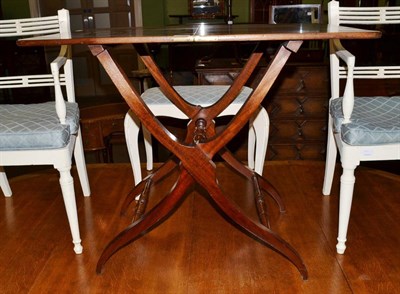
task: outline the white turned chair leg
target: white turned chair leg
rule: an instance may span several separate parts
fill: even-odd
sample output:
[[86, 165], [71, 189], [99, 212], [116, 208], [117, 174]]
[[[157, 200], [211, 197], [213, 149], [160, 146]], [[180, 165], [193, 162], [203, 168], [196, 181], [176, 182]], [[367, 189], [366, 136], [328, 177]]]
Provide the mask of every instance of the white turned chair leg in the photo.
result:
[[343, 173], [340, 180], [341, 183], [340, 190], [339, 219], [339, 223], [338, 242], [336, 246], [338, 254], [343, 254], [347, 246], [345, 245], [348, 227], [349, 221], [352, 202], [355, 179], [354, 172], [357, 165], [352, 164], [350, 165], [343, 163], [342, 165], [343, 169]]
[[73, 241], [74, 246], [74, 250], [76, 254], [81, 254], [83, 250], [81, 243], [78, 218], [77, 211], [75, 196], [73, 179], [71, 175], [70, 170], [71, 166], [67, 167], [59, 167], [57, 168], [60, 174], [60, 184], [64, 201], [65, 206]]
[[5, 197], [10, 197], [12, 196], [12, 192], [10, 187], [9, 184], [6, 174], [3, 167], [1, 165], [0, 167], [0, 186], [2, 190]]
[[74, 152], [75, 163], [76, 165], [78, 174], [81, 186], [83, 191], [83, 195], [86, 197], [90, 196], [91, 192], [88, 177], [85, 159], [81, 133], [81, 131], [79, 128], [78, 133], [75, 141]]
[[333, 180], [336, 162], [337, 153], [337, 149], [333, 132], [332, 127], [331, 117], [329, 115], [328, 127], [327, 148], [325, 168], [325, 172], [323, 186], [323, 192], [322, 190], [323, 195], [330, 195]]
[[262, 175], [264, 166], [265, 159], [267, 148], [269, 132], [269, 116], [264, 108], [260, 108], [258, 112], [255, 116], [252, 124], [254, 129], [256, 141], [254, 170], [260, 175]]
[[152, 136], [150, 132], [142, 125], [142, 130], [144, 139], [144, 143], [146, 156], [146, 168], [149, 172], [150, 171], [153, 169], [153, 157], [152, 140]]
[[124, 129], [127, 148], [129, 156], [134, 177], [134, 182], [136, 186], [142, 179], [140, 160], [139, 150], [138, 143], [138, 136], [141, 124], [139, 119], [135, 116], [130, 109], [125, 116], [124, 125]]

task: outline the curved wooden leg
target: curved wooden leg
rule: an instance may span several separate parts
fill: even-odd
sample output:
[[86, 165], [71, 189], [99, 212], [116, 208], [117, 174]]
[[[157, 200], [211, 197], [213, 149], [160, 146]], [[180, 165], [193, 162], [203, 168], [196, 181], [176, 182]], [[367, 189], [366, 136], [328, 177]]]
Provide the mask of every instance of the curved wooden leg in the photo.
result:
[[[276, 234], [264, 226], [256, 223], [247, 217], [234, 202], [224, 195], [217, 183], [215, 166], [212, 160], [213, 156], [235, 136], [251, 117], [264, 98], [291, 54], [299, 49], [302, 41], [287, 41], [277, 52], [262, 76], [254, 81], [254, 90], [239, 112], [222, 132], [208, 141], [215, 133], [214, 125], [211, 121], [232, 102], [253, 72], [262, 55], [261, 48], [255, 51], [227, 93], [219, 102], [210, 107], [204, 108], [186, 103], [172, 88], [143, 45], [135, 44], [136, 50], [168, 98], [191, 119], [192, 123], [188, 125], [189, 132], [187, 138], [198, 138], [201, 133], [203, 140], [192, 139], [194, 144], [183, 144], [173, 138], [168, 130], [154, 117], [127, 78], [102, 45], [89, 45], [92, 54], [98, 58], [130, 107], [156, 139], [174, 154], [180, 158], [182, 166], [180, 177], [172, 191], [151, 210], [140, 219], [132, 224], [109, 244], [103, 252], [97, 265], [97, 272], [101, 272], [104, 264], [114, 253], [160, 223], [176, 208], [188, 188], [196, 181], [205, 189], [216, 204], [232, 221], [240, 226], [243, 230], [259, 240], [264, 244], [273, 248], [287, 258], [298, 268], [304, 279], [307, 279], [307, 271], [301, 258], [293, 248]], [[254, 178], [254, 173], [237, 162], [229, 153], [223, 151], [224, 158], [229, 164], [250, 180]], [[266, 180], [262, 181], [256, 178], [261, 188], [277, 199], [279, 195]], [[207, 121], [211, 127], [207, 127]]]
[[295, 265], [305, 281], [308, 277], [308, 273], [304, 263], [299, 255], [293, 247], [271, 230], [264, 226], [258, 224], [245, 215], [237, 205], [223, 193], [219, 187], [215, 182], [208, 180], [205, 187], [216, 204], [227, 217], [243, 229], [243, 231], [258, 239], [262, 243], [272, 248], [284, 256]]
[[260, 188], [271, 196], [278, 205], [280, 212], [280, 213], [284, 213], [286, 210], [284, 203], [282, 200], [282, 199], [274, 186], [268, 181], [263, 177], [257, 174], [255, 174], [258, 184]]
[[111, 241], [104, 250], [97, 263], [96, 272], [101, 273], [104, 265], [111, 256], [123, 247], [127, 245], [143, 235], [144, 232], [147, 232], [153, 229], [163, 221], [165, 220], [168, 215], [172, 213], [179, 204], [190, 186], [193, 185], [194, 181], [192, 177], [188, 174], [186, 170], [182, 169], [179, 177], [172, 191], [153, 208], [140, 219], [129, 226]]
[[[193, 179], [201, 185], [209, 194], [211, 198], [219, 208], [232, 222], [237, 224], [242, 230], [258, 240], [262, 243], [272, 248], [284, 256], [296, 266], [304, 279], [308, 278], [307, 270], [301, 258], [294, 248], [266, 226], [256, 223], [243, 212], [238, 205], [223, 193], [218, 183], [216, 176], [215, 167], [210, 161], [206, 162], [200, 156], [192, 158], [193, 164], [188, 164], [184, 165], [185, 169], [192, 175]], [[230, 153], [226, 151], [222, 154], [229, 159]], [[198, 152], [194, 148], [193, 153]], [[199, 164], [201, 164], [201, 168], [199, 168]], [[252, 175], [256, 175], [253, 171]]]
[[262, 176], [247, 168], [238, 160], [237, 160], [229, 150], [224, 147], [219, 153], [220, 155], [226, 162], [228, 164], [238, 172], [253, 182], [253, 177], [256, 177], [257, 179], [258, 186], [272, 197], [278, 205], [281, 213], [285, 212], [285, 206], [278, 192], [275, 187], [264, 178]]
[[268, 207], [265, 203], [264, 199], [264, 195], [261, 190], [258, 183], [257, 178], [256, 176], [252, 176], [252, 181], [254, 189], [255, 194], [254, 195], [255, 200], [259, 218], [261, 223], [267, 227], [270, 228], [269, 215], [268, 211]]
[[128, 208], [133, 201], [140, 199], [140, 195], [144, 189], [145, 185], [146, 185], [147, 181], [151, 175], [150, 175], [144, 179], [135, 186], [127, 195], [125, 199], [121, 208], [120, 213], [121, 216], [125, 214]]
[[145, 211], [147, 206], [149, 196], [150, 188], [152, 184], [151, 177], [147, 182], [146, 180], [146, 184], [140, 196], [137, 204], [136, 211], [134, 216], [133, 221], [135, 221], [141, 218]]
[[230, 166], [245, 177], [250, 180], [253, 176], [254, 175], [254, 171], [246, 167], [237, 159], [236, 160], [235, 156], [225, 147], [220, 150], [219, 154], [224, 161]]
[[122, 206], [120, 214], [123, 215], [126, 211], [131, 203], [135, 200], [140, 200], [136, 197], [142, 193], [145, 187], [147, 182], [150, 181], [153, 183], [156, 183], [163, 178], [170, 172], [175, 168], [177, 167], [177, 163], [175, 162], [171, 159], [166, 162], [153, 173], [148, 176], [136, 185], [132, 190], [126, 197]]

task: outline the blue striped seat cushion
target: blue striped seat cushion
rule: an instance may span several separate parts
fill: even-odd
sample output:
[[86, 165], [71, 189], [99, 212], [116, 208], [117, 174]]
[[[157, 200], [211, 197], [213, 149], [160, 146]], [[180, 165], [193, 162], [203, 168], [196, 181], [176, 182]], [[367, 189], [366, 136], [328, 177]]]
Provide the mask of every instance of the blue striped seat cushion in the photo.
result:
[[37, 104], [21, 104], [9, 105], [11, 104], [0, 105], [0, 150], [27, 150], [52, 149], [65, 147], [69, 143], [71, 134], [76, 134], [79, 129], [79, 109], [77, 103], [66, 103], [67, 111], [66, 120], [66, 124], [62, 125], [57, 117], [55, 107], [55, 102], [46, 102]]
[[333, 118], [334, 128], [334, 132], [340, 132], [343, 141], [350, 145], [375, 145], [396, 143], [400, 143], [400, 96], [386, 97], [355, 97], [354, 104], [354, 109], [352, 114], [350, 123], [343, 124], [342, 102], [342, 98], [332, 100], [330, 108], [330, 113]]

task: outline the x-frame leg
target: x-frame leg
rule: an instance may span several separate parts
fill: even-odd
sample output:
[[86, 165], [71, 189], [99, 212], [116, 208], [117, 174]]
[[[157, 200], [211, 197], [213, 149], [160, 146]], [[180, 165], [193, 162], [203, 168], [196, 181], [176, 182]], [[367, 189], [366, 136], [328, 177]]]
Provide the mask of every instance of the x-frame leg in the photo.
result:
[[[219, 151], [224, 160], [235, 169], [253, 182], [260, 194], [262, 190], [267, 191], [278, 203], [282, 212], [284, 207], [277, 192], [264, 178], [243, 167], [239, 163], [224, 147], [244, 126], [255, 112], [289, 58], [290, 54], [297, 51], [302, 41], [288, 41], [277, 52], [274, 58], [264, 74], [259, 80], [252, 93], [235, 117], [231, 121], [224, 130], [219, 133], [215, 132], [214, 120], [236, 97], [251, 75], [262, 56], [262, 52], [254, 52], [233, 84], [221, 99], [213, 105], [205, 108], [189, 104], [183, 99], [179, 95], [166, 80], [152, 58], [146, 51], [144, 45], [134, 45], [137, 51], [159, 85], [163, 93], [181, 110], [190, 118], [186, 139], [182, 142], [169, 132], [150, 111], [119, 66], [114, 61], [108, 51], [100, 45], [90, 45], [91, 52], [97, 57], [132, 110], [155, 138], [175, 155], [179, 160], [180, 173], [176, 185], [158, 204], [133, 223], [110, 242], [103, 252], [98, 262], [97, 272], [101, 272], [106, 261], [117, 251], [161, 223], [165, 218], [171, 214], [183, 199], [185, 193], [193, 184], [198, 183], [208, 192], [211, 198], [226, 216], [244, 231], [266, 245], [273, 248], [292, 262], [299, 270], [303, 278], [307, 279], [307, 270], [299, 254], [285, 241], [267, 227], [266, 220], [262, 221], [264, 225], [253, 221], [223, 192], [217, 181], [216, 168], [212, 160]], [[167, 162], [153, 177], [160, 179], [179, 163]], [[136, 193], [138, 186], [143, 189], [143, 193], [147, 193], [152, 178], [140, 182], [135, 189]], [[125, 208], [132, 200], [132, 194], [124, 203]]]

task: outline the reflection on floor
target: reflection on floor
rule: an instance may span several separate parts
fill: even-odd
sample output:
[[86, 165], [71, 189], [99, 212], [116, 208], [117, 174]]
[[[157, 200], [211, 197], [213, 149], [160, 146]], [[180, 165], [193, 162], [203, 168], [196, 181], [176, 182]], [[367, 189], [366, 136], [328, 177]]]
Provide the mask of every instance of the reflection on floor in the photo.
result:
[[[309, 280], [303, 281], [294, 266], [283, 257], [244, 234], [226, 221], [212, 206], [204, 190], [198, 189], [190, 193], [173, 215], [155, 229], [119, 251], [107, 262], [103, 274], [97, 276], [95, 269], [99, 256], [108, 242], [131, 223], [134, 205], [123, 217], [119, 212], [126, 195], [131, 191], [133, 183], [132, 171], [129, 164], [88, 164], [88, 171], [92, 192], [91, 197], [83, 197], [78, 181], [76, 181], [76, 196], [83, 249], [83, 255], [75, 255], [72, 249], [71, 237], [56, 172], [48, 170], [14, 178], [10, 181], [14, 194], [11, 198], [4, 198], [0, 202], [0, 263], [0, 293], [190, 293], [300, 293], [304, 294], [325, 293], [400, 293], [400, 240], [399, 235], [400, 177], [364, 168], [358, 169], [347, 243], [348, 247], [344, 255], [336, 255], [340, 166], [336, 171], [331, 197], [321, 196], [324, 162], [292, 161], [266, 162], [264, 175], [278, 190], [286, 206], [286, 214], [280, 214], [275, 202], [267, 197], [272, 230], [286, 240], [299, 252], [309, 270]], [[219, 164], [218, 179], [224, 190], [251, 218], [256, 219], [253, 194], [250, 183]], [[152, 187], [148, 211], [170, 190], [164, 187], [173, 185], [173, 177]], [[74, 179], [78, 175], [73, 168]]]

